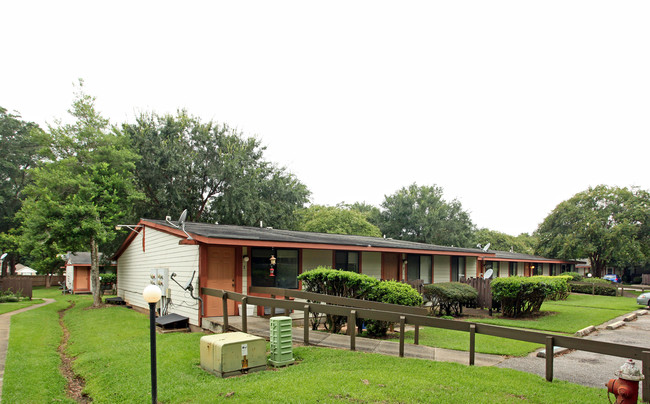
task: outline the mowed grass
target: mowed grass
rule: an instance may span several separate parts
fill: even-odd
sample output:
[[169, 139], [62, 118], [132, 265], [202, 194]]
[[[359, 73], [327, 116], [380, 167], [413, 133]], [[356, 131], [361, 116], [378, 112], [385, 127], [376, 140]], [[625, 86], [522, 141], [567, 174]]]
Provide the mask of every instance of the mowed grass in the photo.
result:
[[572, 294], [564, 301], [553, 301], [545, 302], [541, 308], [543, 316], [526, 319], [507, 319], [497, 316], [493, 319], [478, 319], [473, 321], [484, 323], [505, 326], [572, 334], [579, 330], [592, 325], [597, 326], [615, 318], [641, 308], [636, 302], [635, 298], [624, 297], [598, 296], [579, 294]]
[[[474, 322], [572, 335], [577, 331], [590, 325], [599, 325], [617, 317], [641, 308], [634, 298], [586, 295], [578, 294], [572, 294], [564, 301], [555, 301], [545, 302], [542, 306], [542, 316], [520, 319], [507, 319], [501, 318], [499, 313], [495, 313], [494, 318], [467, 320]], [[539, 348], [543, 345], [510, 339], [476, 334], [476, 352], [482, 353], [513, 356], [525, 356]], [[427, 327], [420, 329], [420, 344], [435, 347], [465, 351], [469, 351], [469, 334], [466, 332]], [[414, 331], [408, 331], [405, 335], [406, 341], [413, 341]]]
[[32, 301], [28, 300], [17, 302], [10, 302], [0, 303], [0, 314], [4, 314], [13, 311], [41, 303], [43, 303], [43, 299], [34, 299], [33, 297]]
[[[428, 361], [313, 347], [294, 347], [297, 365], [225, 379], [215, 377], [200, 368], [199, 345], [200, 333], [186, 334], [157, 334], [158, 360], [158, 398], [163, 403], [211, 403], [216, 401], [241, 402], [305, 403], [318, 402], [375, 402], [390, 403], [431, 402], [454, 403], [464, 401], [483, 403], [512, 403], [516, 402], [545, 403], [597, 402], [605, 400], [605, 390], [585, 387], [559, 381], [549, 383], [537, 376], [506, 369], [462, 366], [458, 364]], [[67, 313], [65, 319], [72, 335], [69, 353], [76, 356], [75, 371], [86, 379], [86, 391], [96, 403], [140, 403], [150, 400], [148, 317], [123, 307], [112, 307], [88, 310], [83, 307], [91, 304], [87, 301], [79, 304]]]
[[52, 402], [69, 403], [75, 403], [66, 397], [66, 382], [59, 370], [61, 362], [57, 349], [62, 339], [62, 331], [58, 321], [58, 311], [68, 306], [69, 302], [61, 300], [54, 303], [19, 314], [12, 316], [11, 321], [10, 335], [3, 382], [2, 401], [6, 403], [48, 403]]

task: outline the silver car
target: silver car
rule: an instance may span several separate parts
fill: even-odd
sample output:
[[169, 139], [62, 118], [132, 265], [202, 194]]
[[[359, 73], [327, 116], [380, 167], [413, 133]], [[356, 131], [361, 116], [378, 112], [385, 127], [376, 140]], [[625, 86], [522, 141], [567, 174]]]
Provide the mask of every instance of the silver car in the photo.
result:
[[650, 292], [645, 292], [638, 296], [637, 300], [637, 304], [645, 306], [648, 306], [649, 304], [650, 296]]

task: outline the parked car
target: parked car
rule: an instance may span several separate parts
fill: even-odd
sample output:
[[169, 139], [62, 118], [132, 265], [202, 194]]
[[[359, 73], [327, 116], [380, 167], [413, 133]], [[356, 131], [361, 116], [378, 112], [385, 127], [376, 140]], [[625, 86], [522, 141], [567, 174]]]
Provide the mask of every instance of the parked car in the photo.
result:
[[619, 283], [621, 282], [621, 278], [618, 275], [614, 274], [608, 274], [603, 276], [603, 279], [608, 280], [614, 283]]
[[637, 300], [637, 304], [645, 306], [648, 306], [649, 304], [650, 296], [650, 292], [645, 292], [638, 296]]

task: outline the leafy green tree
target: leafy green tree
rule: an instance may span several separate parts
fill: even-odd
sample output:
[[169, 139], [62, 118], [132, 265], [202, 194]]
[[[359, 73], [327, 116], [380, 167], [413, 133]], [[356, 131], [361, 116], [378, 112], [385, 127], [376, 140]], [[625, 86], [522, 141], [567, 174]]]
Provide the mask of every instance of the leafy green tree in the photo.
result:
[[126, 137], [111, 129], [109, 121], [103, 118], [95, 108], [95, 98], [83, 93], [81, 80], [80, 87], [69, 113], [74, 117], [74, 123], [49, 126], [52, 159], [33, 170], [33, 182], [25, 190], [26, 196], [20, 214], [22, 220], [21, 249], [43, 265], [47, 265], [57, 258], [55, 252], [89, 250], [91, 254], [91, 288], [96, 306], [101, 303], [99, 283], [99, 246], [116, 238], [114, 226], [131, 211], [135, 201], [141, 197], [133, 185], [134, 164], [138, 156], [129, 147]]
[[0, 166], [0, 252], [9, 254], [3, 262], [2, 275], [6, 275], [8, 268], [10, 273], [14, 273], [16, 264], [20, 258], [16, 242], [15, 229], [19, 225], [16, 215], [22, 204], [22, 194], [25, 187], [30, 182], [29, 169], [35, 166], [39, 159], [43, 141], [42, 133], [36, 124], [21, 120], [20, 115], [15, 115], [7, 112], [5, 108], [0, 107]]
[[636, 188], [623, 188], [600, 185], [577, 194], [557, 206], [545, 219], [539, 227], [536, 233], [539, 239], [538, 253], [559, 258], [569, 259], [590, 258], [595, 276], [602, 276], [609, 265], [632, 265], [646, 263], [650, 255], [650, 192]]
[[336, 234], [359, 235], [365, 236], [381, 237], [381, 230], [367, 221], [364, 215], [355, 210], [350, 209], [340, 206], [331, 206], [313, 205], [308, 208], [301, 210], [299, 214], [300, 222], [297, 229], [303, 231]]
[[523, 233], [518, 236], [512, 236], [501, 232], [490, 230], [485, 227], [474, 232], [472, 240], [473, 245], [483, 247], [489, 243], [490, 243], [490, 249], [501, 251], [510, 251], [525, 254], [534, 254], [536, 242], [535, 238], [526, 233]]
[[130, 138], [134, 148], [143, 158], [136, 163], [137, 185], [147, 197], [146, 203], [139, 207], [138, 212], [142, 217], [159, 217], [163, 214], [175, 217], [184, 209], [188, 209], [188, 217], [193, 221], [212, 222], [240, 225], [257, 225], [260, 221], [278, 228], [289, 228], [295, 220], [294, 211], [308, 202], [309, 190], [295, 176], [263, 159], [264, 148], [256, 138], [246, 138], [240, 133], [226, 125], [210, 121], [205, 123], [183, 111], [179, 111], [176, 116], [168, 115], [160, 116], [154, 113], [140, 115], [134, 124], [125, 124], [122, 129]]
[[468, 213], [462, 209], [461, 203], [456, 200], [448, 202], [443, 199], [443, 188], [435, 186], [419, 186], [413, 184], [399, 190], [394, 194], [386, 197], [381, 206], [382, 210], [379, 226], [383, 234], [392, 238], [441, 245], [464, 247], [470, 247], [474, 228]]
[[349, 209], [363, 214], [367, 221], [376, 226], [379, 227], [381, 220], [381, 212], [379, 208], [373, 205], [369, 204], [365, 202], [356, 202], [352, 204], [339, 204]]

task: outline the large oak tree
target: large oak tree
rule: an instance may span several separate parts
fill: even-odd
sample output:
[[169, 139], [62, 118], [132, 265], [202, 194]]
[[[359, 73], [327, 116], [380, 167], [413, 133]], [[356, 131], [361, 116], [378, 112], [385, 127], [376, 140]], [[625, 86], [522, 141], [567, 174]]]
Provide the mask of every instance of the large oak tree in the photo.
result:
[[189, 115], [183, 110], [174, 115], [141, 114], [134, 124], [124, 124], [123, 130], [130, 138], [135, 151], [143, 157], [136, 164], [137, 183], [148, 199], [138, 210], [139, 216], [154, 218], [168, 215], [176, 218], [183, 209], [188, 209], [188, 217], [195, 221], [240, 225], [256, 225], [260, 223], [278, 228], [290, 228], [295, 222], [295, 210], [303, 207], [308, 200], [309, 190], [294, 175], [265, 160], [263, 154], [265, 149], [257, 139], [244, 136], [229, 126], [211, 121], [205, 122]]
[[646, 263], [650, 257], [650, 192], [636, 188], [623, 188], [600, 185], [577, 194], [557, 206], [545, 219], [539, 227], [536, 233], [539, 239], [538, 253], [549, 256], [565, 259], [589, 258], [595, 275], [602, 276], [608, 266], [615, 265], [619, 266], [640, 265]]
[[70, 112], [74, 122], [49, 127], [51, 159], [32, 171], [34, 181], [25, 190], [25, 198], [20, 214], [22, 221], [21, 249], [43, 265], [52, 265], [57, 253], [68, 251], [91, 251], [91, 288], [96, 306], [101, 303], [99, 281], [99, 246], [116, 238], [114, 226], [131, 212], [134, 203], [140, 196], [133, 184], [133, 171], [137, 155], [131, 151], [126, 138], [111, 127], [108, 120], [103, 118], [95, 108], [95, 98], [84, 93], [80, 87]]

